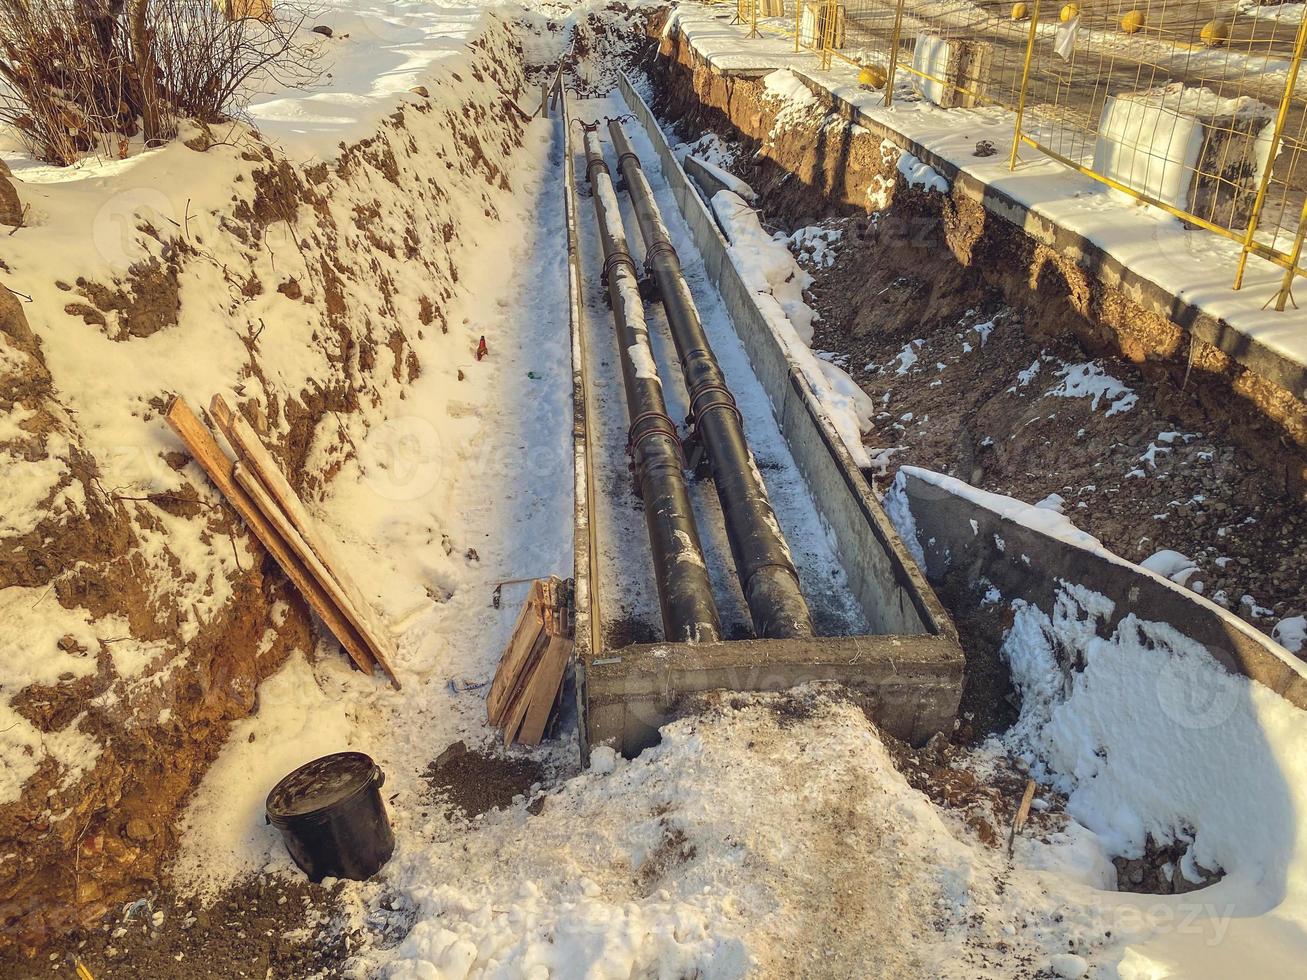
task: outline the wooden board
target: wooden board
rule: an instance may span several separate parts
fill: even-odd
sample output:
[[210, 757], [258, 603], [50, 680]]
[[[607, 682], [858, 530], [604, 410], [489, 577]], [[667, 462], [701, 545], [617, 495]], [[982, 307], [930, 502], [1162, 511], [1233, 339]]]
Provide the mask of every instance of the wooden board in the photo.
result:
[[498, 727], [507, 706], [518, 674], [528, 658], [537, 639], [543, 631], [544, 623], [541, 601], [542, 590], [538, 581], [531, 586], [527, 599], [520, 612], [507, 648], [502, 656], [487, 696], [487, 720], [492, 725]]
[[240, 413], [231, 409], [220, 394], [211, 399], [210, 414], [237, 453], [243, 458], [277, 503], [342, 591], [365, 624], [364, 634], [376, 647], [377, 658], [394, 680], [389, 664], [396, 651], [391, 635], [375, 614], [373, 607], [345, 570], [349, 566], [339, 556], [308, 511], [257, 434]]
[[176, 397], [168, 408], [167, 421], [195, 459], [257, 538], [269, 552], [352, 659], [364, 672], [371, 674], [376, 664], [363, 639], [289, 547], [279, 533], [235, 480], [232, 462], [182, 398]]
[[536, 745], [541, 741], [555, 704], [573, 646], [573, 640], [565, 636], [553, 636], [534, 671], [522, 699], [528, 703], [520, 728], [514, 737], [521, 744]]
[[536, 670], [543, 658], [552, 638], [545, 633], [541, 633], [531, 651], [528, 660], [516, 677], [514, 685], [501, 720], [505, 745], [510, 745], [518, 732], [530, 706], [530, 699], [525, 695]]
[[533, 582], [501, 660], [487, 697], [487, 715], [490, 723], [503, 730], [505, 743], [538, 744], [543, 737], [555, 705], [573, 645], [565, 583], [552, 577]]
[[233, 469], [234, 479], [283, 538], [286, 544], [367, 644], [370, 652], [389, 677], [394, 688], [399, 691], [401, 686], [380, 645], [371, 634], [369, 625], [318, 558], [261, 481], [246, 466], [243, 460], [235, 462]]

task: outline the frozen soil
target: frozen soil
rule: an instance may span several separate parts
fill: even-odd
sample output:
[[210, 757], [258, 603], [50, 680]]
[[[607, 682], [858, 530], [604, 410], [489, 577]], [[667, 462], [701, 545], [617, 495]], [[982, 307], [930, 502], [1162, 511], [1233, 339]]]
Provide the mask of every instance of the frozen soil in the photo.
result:
[[926, 235], [920, 246], [887, 247], [873, 220], [854, 218], [833, 223], [844, 233], [832, 264], [808, 263], [813, 275], [812, 302], [822, 315], [815, 328], [814, 347], [837, 359], [880, 405], [876, 433], [867, 439], [878, 467], [871, 477], [883, 490], [904, 463], [948, 473], [976, 486], [1031, 502], [1059, 495], [1063, 512], [1118, 554], [1140, 563], [1164, 548], [1180, 552], [1199, 566], [1186, 583], [1268, 632], [1281, 619], [1307, 610], [1307, 508], [1267, 473], [1209, 414], [1194, 393], [1164, 377], [1151, 377], [1124, 360], [1086, 351], [1037, 308], [1015, 309]]
[[0, 976], [18, 979], [72, 976], [79, 961], [99, 980], [126, 978], [149, 980], [179, 978], [242, 978], [335, 976], [350, 953], [351, 937], [332, 925], [329, 912], [336, 889], [281, 878], [252, 880], [232, 889], [208, 909], [184, 897], [166, 892], [129, 904], [99, 927], [69, 936], [60, 947], [30, 960], [12, 947], [0, 955]]

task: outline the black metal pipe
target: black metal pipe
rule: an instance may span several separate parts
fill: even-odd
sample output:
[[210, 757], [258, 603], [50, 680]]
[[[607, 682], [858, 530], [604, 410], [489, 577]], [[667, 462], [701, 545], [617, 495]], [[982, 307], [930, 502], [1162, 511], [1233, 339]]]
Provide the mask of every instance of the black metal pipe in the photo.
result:
[[631, 196], [646, 249], [646, 267], [654, 276], [680, 359], [689, 396], [690, 418], [709, 460], [736, 569], [757, 635], [766, 638], [799, 638], [814, 635], [810, 611], [800, 588], [798, 574], [743, 431], [742, 419], [706, 335], [677, 256], [640, 163], [617, 119], [607, 123], [627, 189]]
[[667, 415], [662, 388], [650, 346], [636, 266], [629, 253], [618, 202], [595, 124], [584, 129], [587, 169], [604, 255], [604, 274], [616, 329], [630, 426], [627, 446], [645, 512], [666, 638], [673, 641], [714, 642], [721, 638], [721, 626], [686, 485], [681, 442], [675, 425]]

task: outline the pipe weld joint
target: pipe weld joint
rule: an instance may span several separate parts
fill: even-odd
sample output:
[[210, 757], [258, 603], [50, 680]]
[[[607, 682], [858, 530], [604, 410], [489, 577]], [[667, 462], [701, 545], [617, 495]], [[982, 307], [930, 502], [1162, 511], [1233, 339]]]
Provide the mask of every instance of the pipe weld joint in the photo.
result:
[[797, 572], [792, 563], [788, 562], [778, 562], [774, 561], [760, 563], [751, 569], [747, 580], [742, 583], [746, 594], [754, 578], [763, 570], [769, 568], [782, 569], [798, 586], [798, 579]]

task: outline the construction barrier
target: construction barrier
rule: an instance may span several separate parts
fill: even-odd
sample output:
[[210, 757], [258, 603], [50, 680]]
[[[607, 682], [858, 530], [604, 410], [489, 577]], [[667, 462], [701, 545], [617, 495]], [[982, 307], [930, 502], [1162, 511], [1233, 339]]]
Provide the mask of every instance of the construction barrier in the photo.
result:
[[945, 109], [997, 106], [1011, 111], [1013, 126], [1009, 163], [1016, 170], [1023, 145], [1197, 227], [1233, 240], [1241, 248], [1232, 288], [1242, 287], [1248, 256], [1255, 255], [1285, 270], [1273, 302], [1279, 311], [1291, 302], [1294, 277], [1307, 274], [1302, 251], [1307, 228], [1307, 78], [1299, 78], [1307, 31], [1302, 5], [1243, 0], [1217, 10], [1193, 0], [867, 0], [736, 0], [736, 20], [749, 26], [749, 37], [777, 34], [793, 38], [795, 51], [810, 50], [822, 70], [839, 61], [857, 68], [862, 87], [882, 91], [885, 106], [908, 90]]

